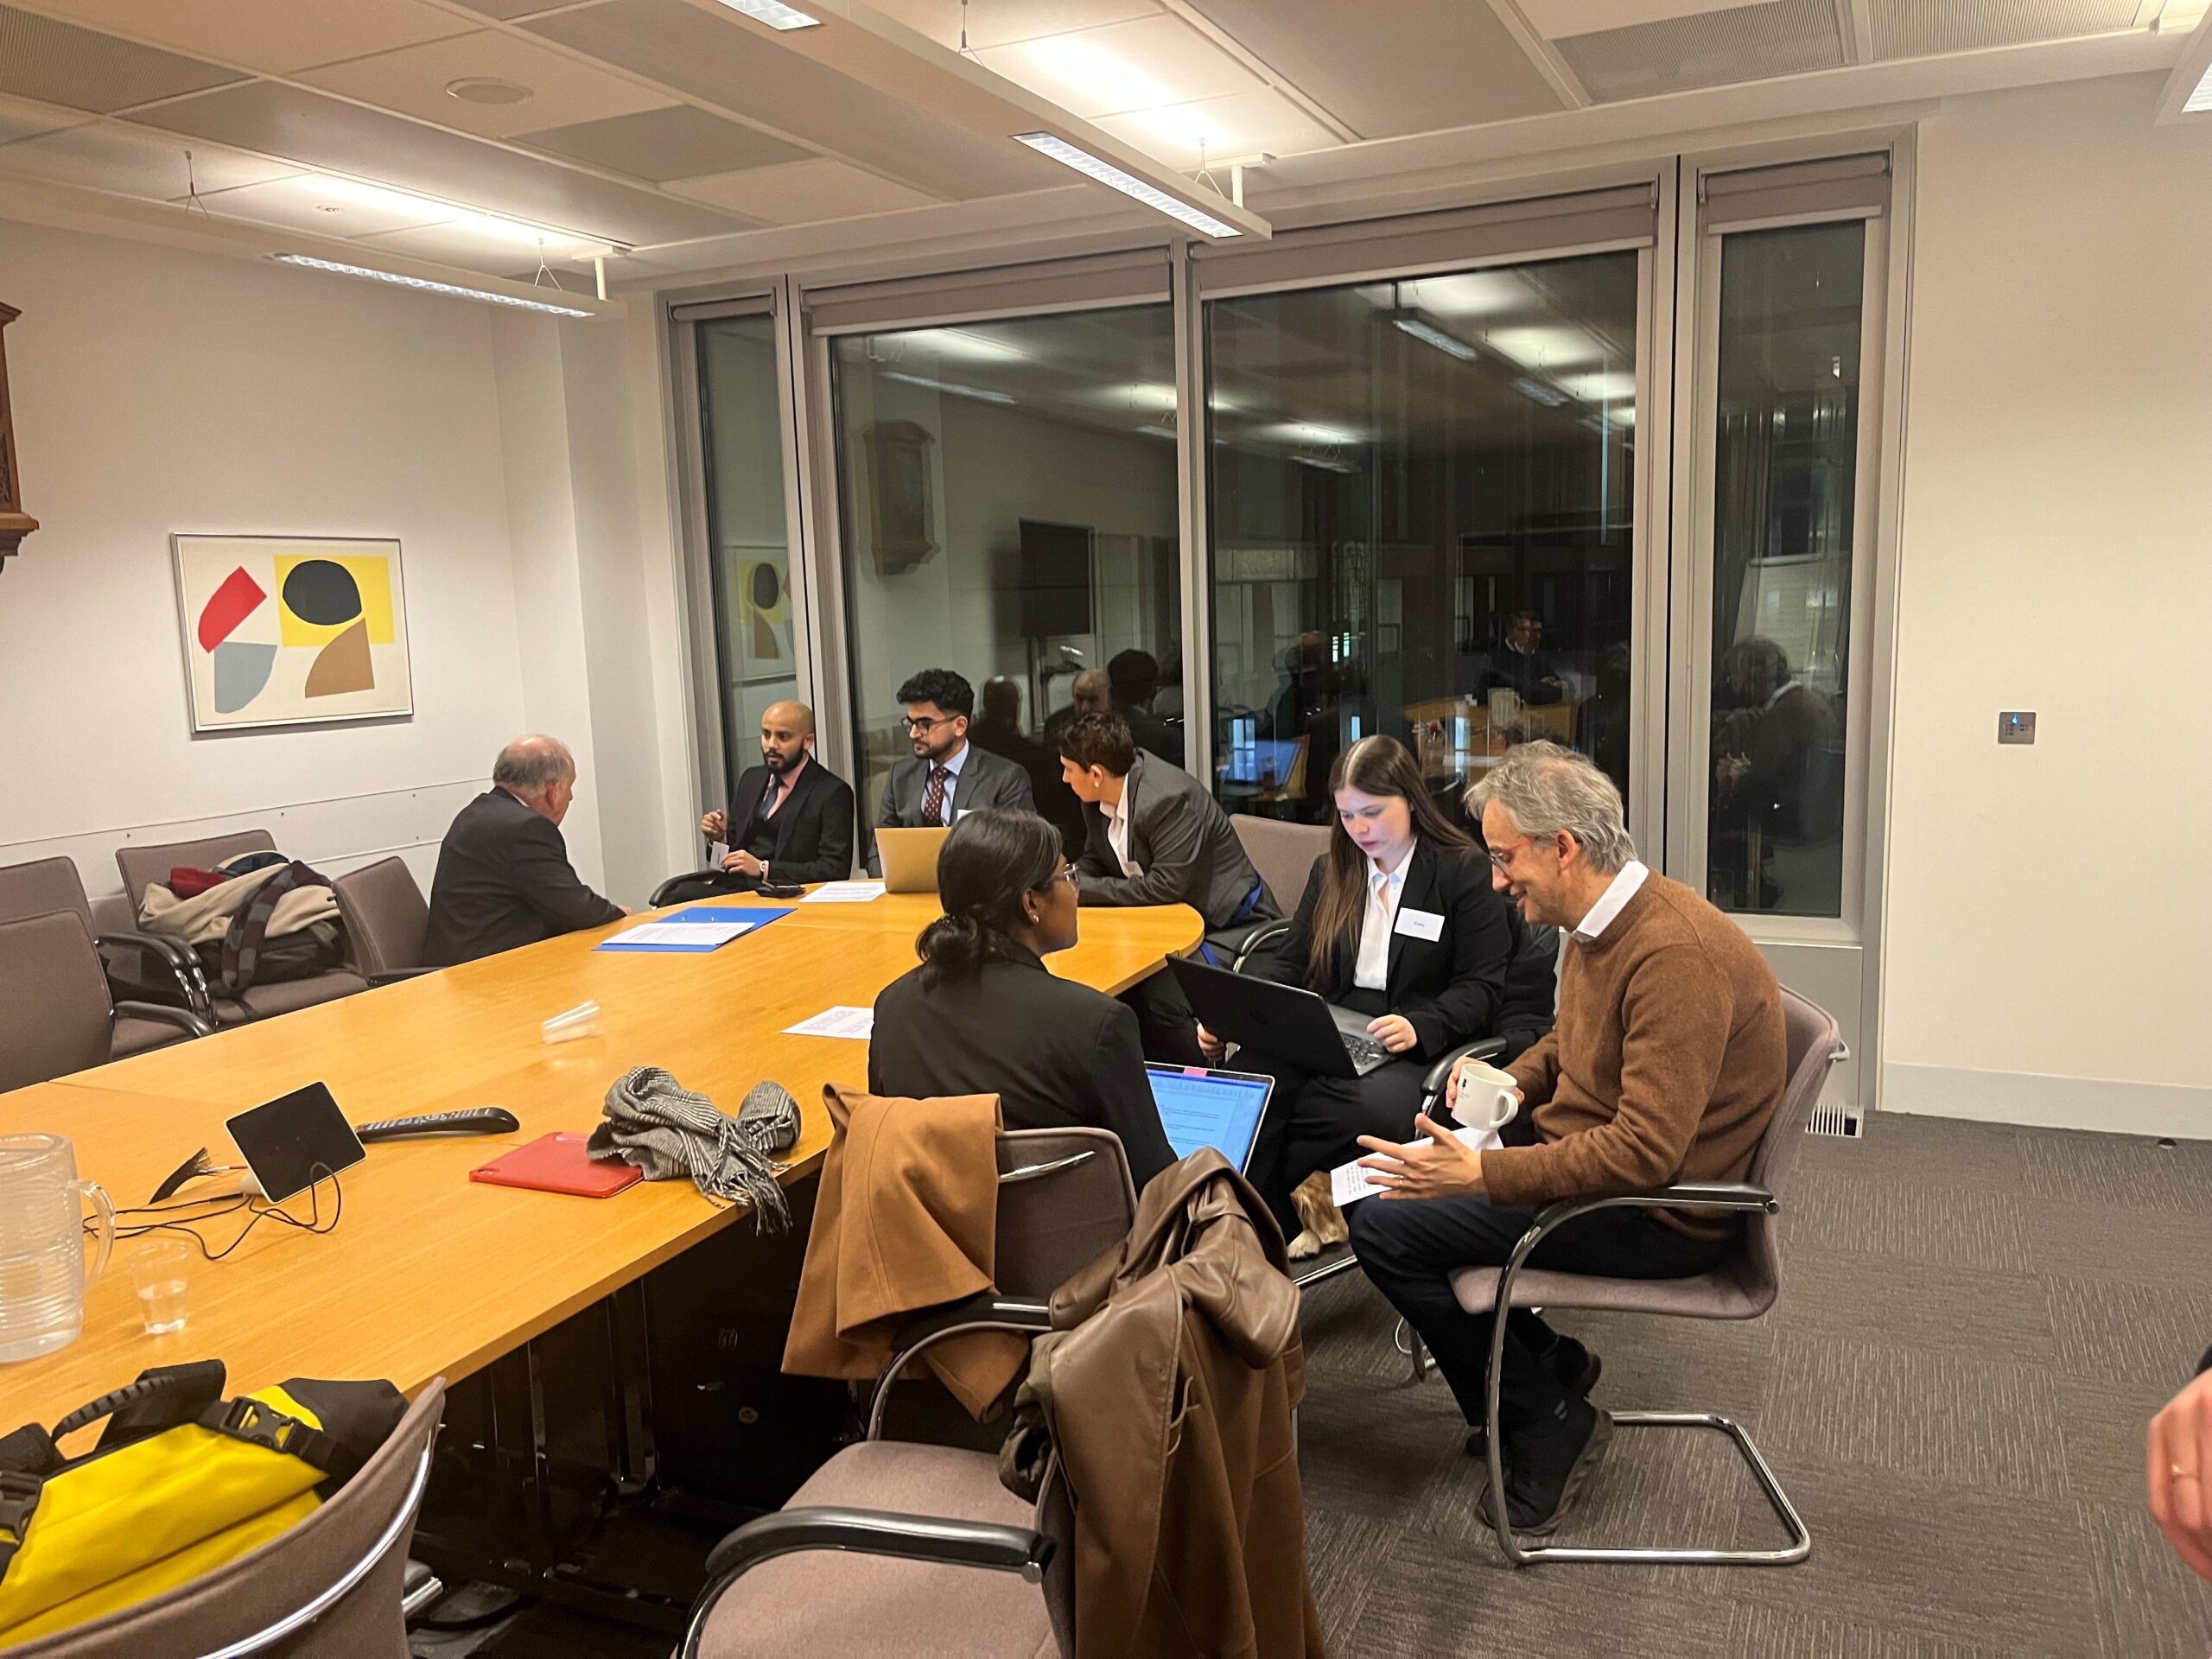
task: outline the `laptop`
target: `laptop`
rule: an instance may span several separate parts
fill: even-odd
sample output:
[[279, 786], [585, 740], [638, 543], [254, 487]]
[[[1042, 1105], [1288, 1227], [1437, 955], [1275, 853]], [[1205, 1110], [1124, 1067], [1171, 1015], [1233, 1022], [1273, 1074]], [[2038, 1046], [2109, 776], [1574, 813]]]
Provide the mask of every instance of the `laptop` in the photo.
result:
[[1200, 1022], [1214, 1033], [1242, 1046], [1255, 1048], [1318, 1075], [1344, 1078], [1361, 1077], [1395, 1058], [1367, 1032], [1368, 1017], [1332, 1004], [1310, 990], [1234, 973], [1179, 957], [1168, 963]]
[[1274, 1083], [1270, 1077], [1213, 1069], [1151, 1064], [1145, 1068], [1166, 1137], [1179, 1159], [1205, 1147], [1214, 1147], [1240, 1173], [1246, 1173]]
[[887, 893], [936, 893], [938, 855], [950, 830], [942, 826], [908, 828], [879, 828], [874, 832]]

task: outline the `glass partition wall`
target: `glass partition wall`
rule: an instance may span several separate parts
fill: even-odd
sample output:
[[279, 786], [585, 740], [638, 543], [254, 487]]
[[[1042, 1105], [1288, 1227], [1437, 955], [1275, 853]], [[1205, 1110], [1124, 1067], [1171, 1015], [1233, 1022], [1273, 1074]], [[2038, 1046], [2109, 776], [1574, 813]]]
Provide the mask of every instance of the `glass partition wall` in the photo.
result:
[[1074, 799], [1062, 784], [1054, 740], [1078, 699], [1122, 707], [1148, 747], [1183, 761], [1175, 365], [1172, 308], [1164, 303], [835, 337], [830, 342], [848, 663], [854, 715], [855, 785], [864, 823], [873, 823], [889, 768], [908, 753], [898, 690], [925, 667], [952, 668], [976, 689], [972, 740], [1029, 768], [1040, 808], [1079, 839]]
[[1639, 256], [1630, 251], [1433, 276], [1214, 300], [1205, 305], [1215, 787], [1231, 809], [1324, 823], [1330, 765], [1349, 741], [1379, 731], [1408, 743], [1443, 802], [1520, 740], [1547, 737], [1586, 752], [1629, 789]]

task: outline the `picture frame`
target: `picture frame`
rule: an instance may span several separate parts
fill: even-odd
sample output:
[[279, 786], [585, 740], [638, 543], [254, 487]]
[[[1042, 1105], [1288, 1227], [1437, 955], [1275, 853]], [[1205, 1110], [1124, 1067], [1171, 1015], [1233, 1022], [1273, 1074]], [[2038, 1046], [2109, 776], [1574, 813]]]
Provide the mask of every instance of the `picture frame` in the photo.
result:
[[181, 533], [172, 534], [171, 545], [192, 728], [195, 735], [245, 729], [410, 718], [414, 712], [401, 545], [397, 538]]

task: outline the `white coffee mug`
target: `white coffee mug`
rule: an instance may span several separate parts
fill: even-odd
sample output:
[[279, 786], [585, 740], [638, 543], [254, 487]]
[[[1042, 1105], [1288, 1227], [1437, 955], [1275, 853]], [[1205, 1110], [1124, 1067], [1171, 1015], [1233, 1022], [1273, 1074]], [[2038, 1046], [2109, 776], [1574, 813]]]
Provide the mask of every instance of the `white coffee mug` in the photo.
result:
[[1517, 1116], [1520, 1103], [1517, 1084], [1510, 1075], [1478, 1059], [1462, 1060], [1458, 1069], [1458, 1089], [1450, 1109], [1461, 1126], [1489, 1134], [1500, 1130]]

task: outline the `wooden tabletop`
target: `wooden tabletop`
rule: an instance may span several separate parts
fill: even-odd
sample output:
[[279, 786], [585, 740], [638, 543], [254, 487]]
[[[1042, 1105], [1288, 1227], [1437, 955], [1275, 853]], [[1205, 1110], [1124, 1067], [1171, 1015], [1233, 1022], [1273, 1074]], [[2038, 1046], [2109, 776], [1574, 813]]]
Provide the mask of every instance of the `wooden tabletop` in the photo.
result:
[[[521, 1121], [516, 1135], [382, 1143], [340, 1178], [344, 1214], [334, 1232], [312, 1236], [268, 1220], [223, 1262], [190, 1261], [188, 1328], [161, 1338], [143, 1333], [124, 1242], [87, 1300], [85, 1334], [52, 1356], [0, 1368], [0, 1429], [54, 1419], [154, 1364], [214, 1357], [226, 1361], [233, 1394], [291, 1376], [387, 1377], [411, 1395], [435, 1375], [454, 1378], [482, 1366], [737, 1218], [683, 1183], [644, 1183], [601, 1201], [471, 1183], [468, 1171], [547, 1132], [594, 1128], [608, 1085], [631, 1065], [657, 1065], [732, 1112], [755, 1082], [773, 1078], [798, 1098], [804, 1122], [786, 1180], [814, 1168], [829, 1141], [823, 1085], [866, 1081], [864, 1043], [783, 1034], [783, 1028], [836, 1005], [868, 1006], [883, 986], [914, 965], [913, 938], [937, 908], [932, 896], [896, 895], [861, 905], [810, 904], [709, 956], [594, 951], [594, 944], [621, 926], [573, 935], [0, 1096], [0, 1133], [44, 1131], [70, 1138], [80, 1177], [103, 1184], [118, 1205], [144, 1205], [161, 1179], [198, 1147], [235, 1162], [223, 1120], [248, 1107], [321, 1079], [353, 1122], [473, 1106], [503, 1105]], [[1113, 994], [1199, 941], [1197, 912], [1174, 906], [1144, 910], [1084, 909], [1079, 944], [1047, 960], [1056, 973]], [[548, 1046], [540, 1022], [588, 999], [601, 1005], [601, 1035]], [[245, 1218], [237, 1215], [200, 1227], [213, 1249], [229, 1243]], [[307, 1194], [285, 1207], [305, 1217]]]

